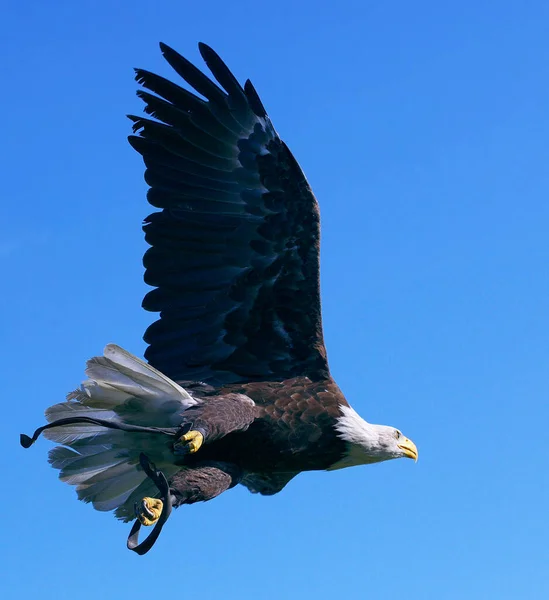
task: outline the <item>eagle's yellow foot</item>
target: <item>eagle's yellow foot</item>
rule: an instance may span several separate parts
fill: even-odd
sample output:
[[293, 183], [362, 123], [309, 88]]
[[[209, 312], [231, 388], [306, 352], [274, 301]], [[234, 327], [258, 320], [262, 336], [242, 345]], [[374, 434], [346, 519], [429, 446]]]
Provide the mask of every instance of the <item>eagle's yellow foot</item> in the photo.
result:
[[204, 441], [204, 436], [199, 430], [192, 430], [182, 436], [175, 442], [173, 446], [175, 454], [182, 455], [196, 453], [202, 445]]
[[134, 508], [136, 517], [142, 525], [150, 526], [156, 523], [160, 516], [163, 508], [163, 504], [162, 500], [156, 498], [146, 497], [138, 503], [136, 503]]

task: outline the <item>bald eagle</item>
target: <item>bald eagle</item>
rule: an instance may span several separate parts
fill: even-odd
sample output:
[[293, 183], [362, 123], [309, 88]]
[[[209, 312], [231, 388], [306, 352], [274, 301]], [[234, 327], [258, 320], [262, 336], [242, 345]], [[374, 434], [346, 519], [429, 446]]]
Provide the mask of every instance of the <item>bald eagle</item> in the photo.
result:
[[144, 232], [150, 247], [144, 255], [145, 282], [154, 288], [144, 297], [143, 308], [161, 315], [147, 330], [143, 339], [148, 343], [144, 362], [113, 344], [106, 345], [104, 355], [87, 361], [86, 381], [63, 402], [47, 408], [45, 436], [61, 445], [50, 450], [49, 459], [63, 481], [75, 485], [80, 499], [127, 522], [135, 517], [146, 526], [157, 522], [164, 505], [152, 480], [147, 477], [139, 457], [144, 452], [167, 478], [172, 506], [210, 500], [238, 483], [261, 495], [277, 494], [301, 471], [336, 469], [404, 457], [417, 459], [417, 447], [395, 427], [367, 423], [351, 407], [330, 374], [321, 323], [319, 276], [319, 212], [317, 202], [296, 159], [276, 132], [257, 93], [248, 79], [243, 88], [212, 48], [200, 43], [199, 49], [217, 84], [167, 45], [160, 45], [164, 58], [193, 91], [143, 69], [135, 70], [147, 116], [130, 116], [134, 128], [128, 142], [144, 158], [149, 203], [158, 210], [145, 219]]

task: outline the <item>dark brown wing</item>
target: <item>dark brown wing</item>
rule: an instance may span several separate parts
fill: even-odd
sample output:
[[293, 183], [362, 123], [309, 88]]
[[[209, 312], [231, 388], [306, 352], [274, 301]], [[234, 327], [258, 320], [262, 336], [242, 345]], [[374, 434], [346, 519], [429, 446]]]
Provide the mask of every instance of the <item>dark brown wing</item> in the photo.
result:
[[160, 311], [160, 319], [148, 328], [144, 338], [149, 345], [145, 355], [151, 364], [173, 379], [203, 381], [213, 385], [264, 380], [281, 380], [304, 374], [314, 380], [329, 377], [321, 323], [319, 287], [319, 215], [317, 203], [300, 167], [274, 129], [250, 81], [242, 88], [214, 51], [200, 43], [200, 52], [222, 89], [169, 47], [161, 45], [162, 54], [174, 69], [202, 98], [150, 72], [137, 69], [137, 80], [155, 95], [145, 91], [137, 92], [146, 104], [145, 111], [156, 120], [133, 117], [135, 136], [130, 136], [130, 144], [144, 156], [149, 203], [162, 210], [147, 217], [144, 229], [151, 248], [144, 255], [145, 281], [156, 288], [147, 294], [142, 305], [149, 311]]

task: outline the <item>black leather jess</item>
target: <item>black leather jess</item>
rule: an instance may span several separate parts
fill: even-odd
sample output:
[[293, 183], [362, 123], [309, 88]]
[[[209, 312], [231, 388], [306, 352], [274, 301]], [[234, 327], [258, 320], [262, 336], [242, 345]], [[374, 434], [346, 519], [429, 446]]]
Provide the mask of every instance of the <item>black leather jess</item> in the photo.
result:
[[[161, 514], [151, 533], [146, 539], [139, 543], [139, 532], [142, 525], [138, 519], [134, 522], [127, 540], [127, 548], [142, 556], [151, 549], [158, 538], [165, 523], [171, 514], [173, 502], [168, 482], [163, 472], [156, 469], [156, 465], [142, 452], [139, 457], [140, 464], [144, 472], [153, 482], [159, 491], [163, 505]], [[141, 426], [86, 417], [72, 417], [74, 418], [60, 419], [38, 428], [31, 438], [25, 434], [20, 434], [20, 443], [24, 448], [28, 448], [34, 444], [43, 431], [51, 428], [78, 423], [90, 423], [113, 429], [117, 429], [130, 432], [140, 432], [153, 433], [170, 436], [174, 442], [187, 432], [193, 425], [188, 423], [182, 428], [162, 428]]]

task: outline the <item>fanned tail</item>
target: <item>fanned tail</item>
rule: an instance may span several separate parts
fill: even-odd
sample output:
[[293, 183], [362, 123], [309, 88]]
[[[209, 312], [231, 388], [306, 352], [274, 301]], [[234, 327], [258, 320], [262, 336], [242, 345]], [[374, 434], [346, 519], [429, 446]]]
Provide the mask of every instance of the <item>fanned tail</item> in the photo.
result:
[[[181, 468], [175, 465], [170, 436], [108, 428], [94, 422], [77, 422], [44, 430], [44, 437], [64, 445], [53, 448], [49, 454], [49, 462], [60, 471], [60, 480], [76, 486], [79, 499], [92, 503], [97, 510], [104, 511], [116, 510], [115, 515], [126, 522], [133, 518], [133, 504], [145, 496], [155, 496], [157, 491], [152, 481], [148, 479], [139, 462], [139, 453], [144, 452], [168, 478]], [[77, 417], [95, 419], [118, 426], [144, 426], [154, 428], [176, 428], [182, 423], [182, 412], [199, 402], [184, 389], [148, 364], [113, 344], [108, 344], [104, 351], [104, 356], [91, 358], [87, 363], [86, 374], [88, 378], [79, 389], [69, 394], [66, 401], [50, 407], [45, 411], [48, 422]]]

